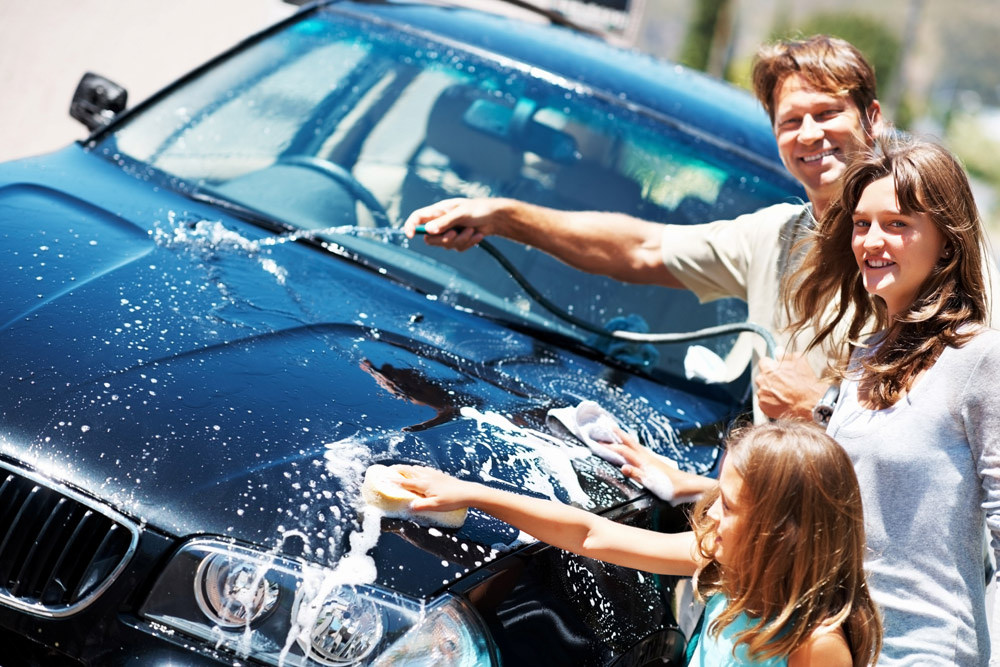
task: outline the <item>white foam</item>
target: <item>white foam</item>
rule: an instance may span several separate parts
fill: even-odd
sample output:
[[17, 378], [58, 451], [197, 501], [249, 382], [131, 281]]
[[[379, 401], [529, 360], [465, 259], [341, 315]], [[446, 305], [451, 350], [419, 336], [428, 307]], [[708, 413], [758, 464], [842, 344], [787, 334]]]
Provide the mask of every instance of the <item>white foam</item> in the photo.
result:
[[357, 495], [360, 491], [364, 474], [371, 462], [372, 456], [370, 449], [366, 442], [357, 435], [357, 433], [340, 440], [324, 443], [324, 458], [326, 462], [326, 471], [340, 482], [340, 488], [351, 495]]
[[291, 623], [285, 643], [279, 656], [279, 666], [283, 664], [293, 644], [298, 641], [303, 648], [310, 646], [312, 631], [327, 599], [337, 587], [343, 586], [373, 584], [376, 580], [377, 570], [374, 559], [367, 553], [376, 545], [381, 533], [382, 514], [374, 510], [365, 513], [361, 530], [352, 532], [349, 536], [349, 548], [333, 569], [305, 566], [302, 571], [302, 582], [296, 592]]
[[494, 427], [490, 434], [509, 443], [522, 446], [523, 451], [510, 454], [509, 463], [518, 461], [533, 463], [534, 470], [530, 471], [522, 482], [524, 487], [551, 498], [556, 498], [555, 490], [550, 480], [554, 477], [566, 491], [573, 502], [583, 507], [593, 506], [593, 500], [583, 491], [571, 460], [590, 456], [590, 451], [585, 447], [568, 445], [563, 441], [541, 432], [517, 426], [508, 419], [496, 412], [481, 412], [473, 407], [462, 407], [459, 412], [463, 417], [477, 421], [483, 431], [485, 425]]

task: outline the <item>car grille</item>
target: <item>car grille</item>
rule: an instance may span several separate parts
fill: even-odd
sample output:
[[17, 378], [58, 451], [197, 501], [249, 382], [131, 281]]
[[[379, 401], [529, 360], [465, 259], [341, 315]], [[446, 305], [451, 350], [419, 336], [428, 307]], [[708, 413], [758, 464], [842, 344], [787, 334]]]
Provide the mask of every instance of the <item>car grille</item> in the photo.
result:
[[121, 571], [133, 553], [138, 539], [138, 530], [135, 525], [115, 512], [38, 476], [15, 469], [0, 462], [0, 603], [43, 616], [67, 616], [85, 607], [104, 591]]

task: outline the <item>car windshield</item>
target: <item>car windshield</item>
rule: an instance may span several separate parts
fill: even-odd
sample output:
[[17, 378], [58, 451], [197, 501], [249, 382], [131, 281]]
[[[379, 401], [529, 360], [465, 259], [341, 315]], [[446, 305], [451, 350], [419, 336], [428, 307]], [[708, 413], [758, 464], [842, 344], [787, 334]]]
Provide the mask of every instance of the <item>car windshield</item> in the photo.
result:
[[[661, 346], [611, 341], [558, 318], [533, 300], [499, 263], [477, 248], [461, 254], [406, 240], [398, 229], [412, 210], [450, 197], [511, 197], [561, 209], [618, 211], [654, 221], [692, 223], [731, 217], [790, 197], [784, 177], [655, 113], [538, 70], [399, 29], [320, 12], [256, 42], [192, 78], [132, 116], [99, 146], [105, 154], [181, 185], [241, 205], [327, 241], [397, 279], [460, 307], [567, 336], [654, 375], [682, 374], [689, 343]], [[687, 291], [627, 284], [577, 271], [543, 253], [500, 239], [489, 240], [548, 301], [598, 326], [674, 333], [746, 319], [744, 303], [730, 299], [701, 304]], [[734, 349], [734, 335], [696, 342], [724, 359]]]

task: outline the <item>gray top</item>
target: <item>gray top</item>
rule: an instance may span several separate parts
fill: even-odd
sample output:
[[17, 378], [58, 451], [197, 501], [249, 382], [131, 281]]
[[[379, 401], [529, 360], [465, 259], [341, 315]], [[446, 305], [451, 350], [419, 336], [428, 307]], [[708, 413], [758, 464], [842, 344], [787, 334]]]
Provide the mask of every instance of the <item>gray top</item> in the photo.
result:
[[983, 547], [985, 519], [989, 527], [995, 554], [1000, 548], [1000, 379], [1000, 331], [985, 329], [962, 348], [947, 348], [904, 398], [888, 409], [872, 411], [858, 405], [856, 381], [847, 379], [827, 431], [846, 449], [855, 465], [862, 493], [869, 552], [866, 563], [872, 596], [883, 612], [885, 631], [881, 665], [987, 665], [990, 652], [985, 595]]

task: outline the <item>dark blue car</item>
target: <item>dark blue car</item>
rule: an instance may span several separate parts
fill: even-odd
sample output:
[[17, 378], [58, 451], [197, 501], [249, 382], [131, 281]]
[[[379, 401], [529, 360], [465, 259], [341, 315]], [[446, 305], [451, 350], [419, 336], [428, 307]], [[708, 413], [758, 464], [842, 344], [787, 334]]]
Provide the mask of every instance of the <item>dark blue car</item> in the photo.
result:
[[574, 557], [472, 511], [461, 530], [432, 528], [366, 511], [358, 491], [368, 465], [407, 462], [435, 466], [458, 475], [575, 504], [622, 521], [665, 530], [683, 529], [684, 513], [653, 498], [546, 419], [549, 410], [593, 400], [687, 470], [712, 474], [719, 460], [719, 435], [746, 407], [748, 372], [713, 384], [691, 359], [723, 361], [733, 349], [735, 334], [660, 345], [609, 338], [606, 329], [682, 332], [744, 319], [744, 305], [730, 300], [699, 305], [690, 294], [581, 274], [537, 251], [494, 239], [493, 252], [452, 253], [406, 240], [398, 230], [409, 211], [450, 196], [509, 196], [560, 208], [622, 211], [651, 220], [697, 223], [801, 196], [778, 160], [766, 116], [747, 94], [693, 72], [615, 48], [571, 29], [442, 6], [348, 1], [319, 4], [248, 40], [136, 107], [123, 111], [123, 93], [97, 76], [83, 79], [73, 109], [94, 131], [88, 139], [53, 154], [0, 165], [0, 635], [3, 664], [86, 665], [658, 665], [679, 664], [685, 640], [674, 616], [674, 580]]

